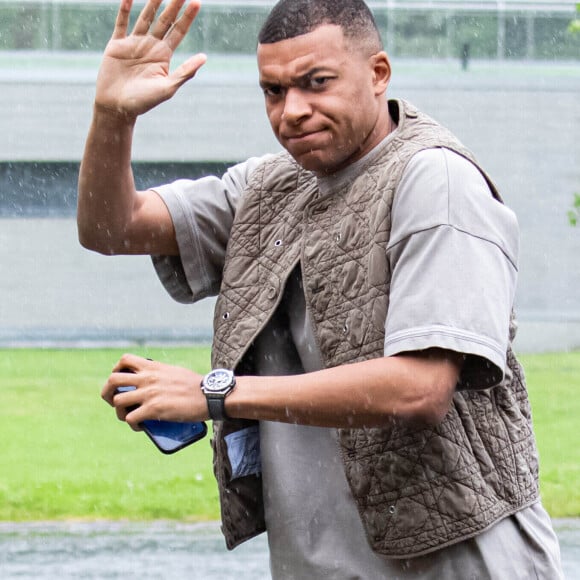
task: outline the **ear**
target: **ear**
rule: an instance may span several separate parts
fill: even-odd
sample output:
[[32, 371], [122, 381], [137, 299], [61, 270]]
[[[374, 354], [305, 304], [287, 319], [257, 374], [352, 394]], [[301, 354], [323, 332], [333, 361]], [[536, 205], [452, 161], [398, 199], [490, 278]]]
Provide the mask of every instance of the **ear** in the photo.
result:
[[373, 84], [376, 96], [382, 95], [386, 92], [391, 76], [391, 67], [387, 52], [382, 51], [371, 56], [371, 66], [373, 73]]

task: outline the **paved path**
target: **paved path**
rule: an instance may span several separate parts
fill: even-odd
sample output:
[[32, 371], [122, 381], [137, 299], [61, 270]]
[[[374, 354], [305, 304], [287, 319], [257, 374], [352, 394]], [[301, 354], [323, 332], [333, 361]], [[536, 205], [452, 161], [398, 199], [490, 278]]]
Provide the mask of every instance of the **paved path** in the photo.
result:
[[[41, 580], [90, 578], [94, 579], [133, 578], [156, 580], [160, 578], [201, 578], [208, 580], [239, 578], [246, 580], [265, 580], [270, 578], [266, 538], [262, 535], [242, 545], [232, 552], [226, 551], [217, 523], [199, 524], [160, 522], [143, 523], [103, 522], [96, 523], [54, 522], [20, 524], [0, 523], [0, 568], [3, 580], [30, 578]], [[568, 580], [580, 578], [580, 522], [576, 520], [557, 520], [554, 525], [560, 541], [564, 572]]]

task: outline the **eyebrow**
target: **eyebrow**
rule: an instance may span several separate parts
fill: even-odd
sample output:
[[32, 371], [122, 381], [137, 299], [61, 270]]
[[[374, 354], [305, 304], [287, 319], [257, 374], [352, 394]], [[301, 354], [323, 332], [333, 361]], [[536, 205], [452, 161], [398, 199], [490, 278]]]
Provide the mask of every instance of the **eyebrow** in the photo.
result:
[[[326, 67], [314, 67], [305, 73], [291, 79], [290, 86], [299, 86], [314, 76], [320, 73], [328, 73], [331, 71]], [[271, 82], [266, 80], [260, 79], [259, 83], [261, 88], [265, 88], [278, 87], [283, 85], [279, 82]]]

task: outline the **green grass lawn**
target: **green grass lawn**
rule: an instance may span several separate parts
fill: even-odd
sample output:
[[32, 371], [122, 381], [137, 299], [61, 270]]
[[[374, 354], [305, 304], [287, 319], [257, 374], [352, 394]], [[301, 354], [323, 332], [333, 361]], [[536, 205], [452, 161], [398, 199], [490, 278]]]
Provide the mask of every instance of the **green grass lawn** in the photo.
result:
[[[100, 398], [100, 391], [113, 365], [124, 352], [120, 350], [0, 350], [0, 413], [2, 449], [0, 453], [0, 520], [92, 519], [109, 518], [132, 519], [174, 518], [198, 520], [218, 519], [217, 491], [212, 472], [209, 436], [173, 455], [166, 456], [160, 453], [144, 433], [135, 433], [125, 424], [117, 420], [113, 410]], [[209, 348], [134, 349], [137, 354], [206, 372], [209, 368]]]
[[533, 419], [540, 457], [540, 473], [541, 491], [544, 505], [552, 517], [580, 517], [580, 434], [578, 428], [580, 420], [580, 351], [569, 353], [548, 354], [521, 356], [520, 360], [525, 368], [533, 415]]
[[[166, 519], [205, 520], [218, 518], [217, 491], [212, 472], [209, 437], [173, 455], [163, 456], [143, 433], [135, 433], [118, 421], [110, 407], [99, 398], [100, 390], [111, 368], [122, 353], [120, 349], [66, 350], [0, 349], [0, 520], [97, 519]], [[553, 517], [580, 517], [580, 441], [576, 430], [580, 413], [580, 352], [521, 357], [527, 373], [541, 460], [541, 481], [544, 503]], [[209, 369], [209, 348], [143, 348], [132, 350], [138, 354], [204, 372]]]

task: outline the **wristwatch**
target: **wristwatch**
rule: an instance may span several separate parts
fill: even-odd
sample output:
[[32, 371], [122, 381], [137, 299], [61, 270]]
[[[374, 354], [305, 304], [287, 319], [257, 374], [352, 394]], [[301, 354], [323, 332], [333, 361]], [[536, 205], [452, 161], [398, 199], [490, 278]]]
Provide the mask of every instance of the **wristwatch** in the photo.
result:
[[206, 395], [210, 418], [214, 421], [222, 421], [227, 418], [225, 411], [225, 397], [231, 393], [234, 388], [236, 383], [234, 374], [231, 370], [219, 368], [211, 371], [201, 380], [201, 391]]

